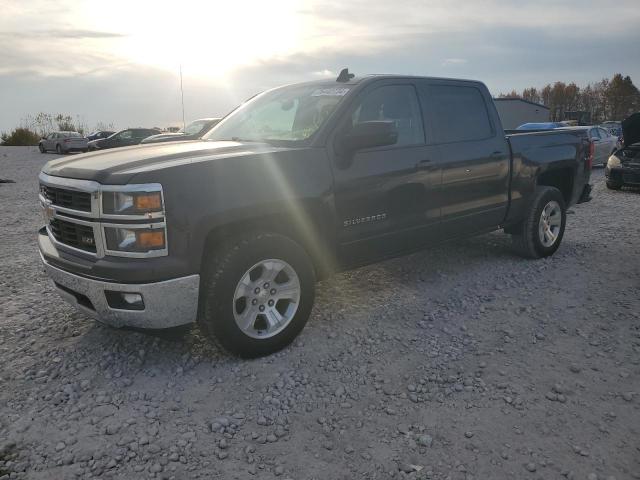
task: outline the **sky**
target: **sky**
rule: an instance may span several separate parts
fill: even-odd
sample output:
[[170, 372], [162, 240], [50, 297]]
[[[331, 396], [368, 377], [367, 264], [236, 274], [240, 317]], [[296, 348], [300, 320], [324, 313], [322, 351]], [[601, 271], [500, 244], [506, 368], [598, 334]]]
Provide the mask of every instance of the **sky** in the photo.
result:
[[617, 0], [612, 6], [601, 0], [472, 1], [422, 0], [179, 0], [0, 0], [0, 131], [7, 131], [37, 112], [69, 114], [93, 129], [99, 121], [120, 128], [182, 125], [180, 73], [182, 67], [185, 120], [221, 116], [253, 94], [283, 84], [322, 78], [333, 79], [344, 66], [357, 74], [390, 73], [477, 79], [485, 82], [493, 94], [561, 81], [584, 85], [618, 73], [629, 75], [640, 87], [640, 3], [636, 0]]

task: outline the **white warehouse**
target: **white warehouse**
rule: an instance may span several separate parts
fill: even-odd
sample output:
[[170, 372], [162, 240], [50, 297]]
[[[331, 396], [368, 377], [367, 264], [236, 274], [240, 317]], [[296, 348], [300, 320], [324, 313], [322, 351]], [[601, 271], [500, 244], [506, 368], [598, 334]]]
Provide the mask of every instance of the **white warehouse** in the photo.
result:
[[506, 98], [495, 98], [494, 101], [504, 129], [507, 130], [514, 129], [525, 123], [550, 122], [550, 112], [549, 108], [541, 104], [518, 98], [508, 97]]

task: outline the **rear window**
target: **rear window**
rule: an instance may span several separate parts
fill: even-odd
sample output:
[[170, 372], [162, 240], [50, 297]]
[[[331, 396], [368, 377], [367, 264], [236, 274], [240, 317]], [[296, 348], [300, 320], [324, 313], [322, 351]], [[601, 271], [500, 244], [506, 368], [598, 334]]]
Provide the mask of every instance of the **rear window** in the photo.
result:
[[474, 87], [458, 86], [431, 86], [431, 105], [436, 123], [437, 137], [438, 143], [445, 143], [480, 140], [494, 136], [487, 108], [480, 90]]
[[152, 130], [136, 129], [137, 130], [133, 130], [133, 137], [136, 138], [145, 138], [149, 136], [157, 134], [158, 132]]

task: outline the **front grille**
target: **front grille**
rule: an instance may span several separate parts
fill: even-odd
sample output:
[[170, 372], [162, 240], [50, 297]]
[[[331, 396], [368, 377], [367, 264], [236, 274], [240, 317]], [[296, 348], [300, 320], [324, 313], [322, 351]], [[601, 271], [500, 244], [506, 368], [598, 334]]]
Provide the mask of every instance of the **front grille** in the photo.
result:
[[41, 191], [44, 197], [54, 205], [66, 208], [87, 212], [91, 212], [91, 195], [90, 193], [66, 189], [45, 185], [41, 185]]
[[622, 178], [624, 183], [639, 184], [640, 184], [640, 173], [623, 173]]
[[96, 252], [96, 246], [93, 228], [86, 226], [62, 220], [58, 218], [52, 218], [49, 225], [49, 229], [56, 240], [61, 243], [72, 247], [94, 253]]

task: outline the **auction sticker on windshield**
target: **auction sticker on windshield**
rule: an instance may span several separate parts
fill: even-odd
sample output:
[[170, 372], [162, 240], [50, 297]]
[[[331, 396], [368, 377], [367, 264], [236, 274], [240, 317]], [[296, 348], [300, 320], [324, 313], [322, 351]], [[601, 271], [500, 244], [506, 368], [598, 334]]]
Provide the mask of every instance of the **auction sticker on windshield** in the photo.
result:
[[343, 96], [349, 92], [350, 88], [324, 88], [322, 89], [318, 89], [312, 92], [311, 97], [321, 96]]

